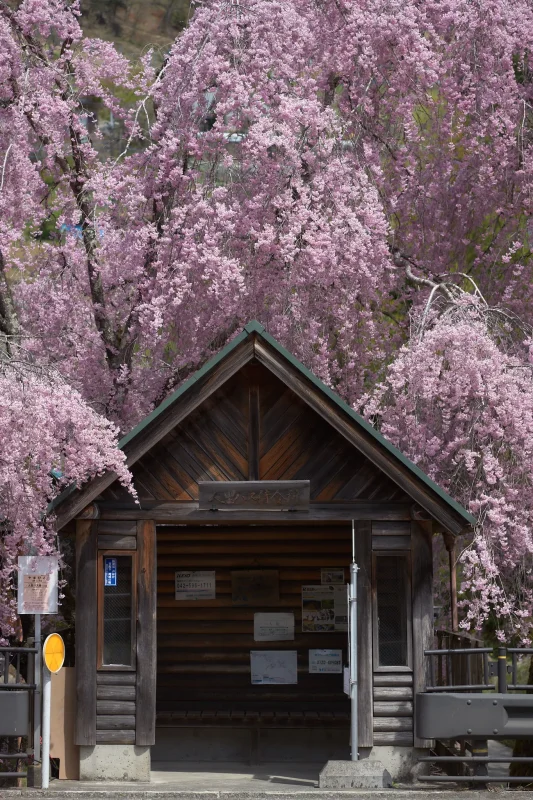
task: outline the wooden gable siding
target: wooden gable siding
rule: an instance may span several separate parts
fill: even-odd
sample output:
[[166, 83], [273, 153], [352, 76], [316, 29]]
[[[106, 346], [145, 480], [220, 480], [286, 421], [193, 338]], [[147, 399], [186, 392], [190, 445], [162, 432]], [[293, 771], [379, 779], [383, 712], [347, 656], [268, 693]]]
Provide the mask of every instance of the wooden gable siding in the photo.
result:
[[[213, 480], [311, 480], [311, 502], [360, 501], [385, 502], [411, 502], [405, 493], [279, 380], [263, 367], [248, 365], [231, 379], [132, 467], [136, 487], [141, 501], [189, 501], [198, 499], [198, 481]], [[113, 500], [128, 498], [115, 483], [105, 493], [102, 499]]]

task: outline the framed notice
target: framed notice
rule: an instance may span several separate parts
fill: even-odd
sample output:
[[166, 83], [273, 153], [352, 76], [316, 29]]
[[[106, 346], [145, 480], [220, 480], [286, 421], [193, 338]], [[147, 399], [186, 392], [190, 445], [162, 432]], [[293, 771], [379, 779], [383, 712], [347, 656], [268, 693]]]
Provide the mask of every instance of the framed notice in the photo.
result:
[[297, 684], [297, 651], [265, 651], [251, 651], [251, 683], [255, 685], [290, 684]]
[[216, 574], [214, 570], [208, 571], [176, 571], [175, 576], [175, 600], [191, 600], [216, 599]]
[[19, 573], [18, 578], [18, 614], [56, 614], [58, 610], [58, 556], [28, 556], [18, 558]]
[[252, 606], [259, 607], [277, 603], [279, 599], [279, 574], [277, 570], [261, 570], [237, 570], [231, 572], [232, 590], [232, 604], [236, 606]]
[[277, 612], [265, 613], [260, 612], [254, 614], [254, 641], [290, 641], [294, 640], [294, 614], [291, 612]]
[[343, 669], [342, 660], [342, 650], [338, 649], [311, 649], [309, 652], [309, 674], [323, 674], [342, 673]]

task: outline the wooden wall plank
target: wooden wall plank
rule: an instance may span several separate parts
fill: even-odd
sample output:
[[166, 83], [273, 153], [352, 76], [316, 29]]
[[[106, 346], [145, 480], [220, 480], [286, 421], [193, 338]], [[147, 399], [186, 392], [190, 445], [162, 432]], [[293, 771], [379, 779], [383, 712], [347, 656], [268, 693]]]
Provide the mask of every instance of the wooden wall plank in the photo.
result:
[[98, 730], [96, 733], [96, 744], [135, 744], [135, 730]]
[[99, 536], [103, 535], [128, 536], [136, 536], [136, 522], [128, 520], [119, 521], [107, 520], [100, 520], [99, 524], [98, 533]]
[[98, 715], [96, 723], [97, 730], [103, 730], [107, 731], [116, 730], [135, 730], [136, 719], [134, 715]]
[[76, 745], [94, 745], [96, 741], [96, 708], [97, 690], [96, 683], [97, 661], [97, 548], [98, 522], [91, 520], [77, 520], [76, 525], [76, 679], [77, 692]]
[[[413, 714], [413, 703], [409, 701], [397, 701], [393, 702], [375, 702], [373, 708], [374, 718], [379, 717], [407, 716], [412, 718]], [[376, 730], [375, 724], [373, 729]]]
[[412, 686], [413, 682], [413, 677], [411, 673], [399, 673], [395, 674], [383, 673], [374, 673], [374, 687]]
[[376, 520], [372, 522], [372, 536], [378, 536], [382, 535], [387, 536], [410, 536], [411, 534], [410, 522], [406, 521], [398, 521]]
[[413, 696], [413, 689], [409, 686], [374, 686], [373, 695], [375, 701], [387, 701], [412, 700]]
[[97, 685], [96, 697], [98, 701], [102, 700], [123, 701], [121, 700], [134, 701], [136, 697], [136, 686], [119, 686]]
[[387, 732], [376, 732], [374, 735], [374, 746], [413, 746], [413, 733], [409, 731], [391, 731]]
[[371, 583], [372, 567], [371, 554], [372, 546], [371, 525], [370, 521], [360, 521], [355, 523], [355, 558], [359, 568], [357, 576], [358, 651], [358, 735], [360, 747], [371, 747], [373, 743], [373, 720], [372, 697], [371, 691], [373, 667], [372, 660], [372, 602]]
[[395, 535], [388, 536], [384, 535], [372, 535], [372, 548], [374, 551], [387, 550], [411, 550], [411, 536]]
[[97, 701], [97, 717], [103, 715], [135, 715], [136, 712], [135, 701], [105, 701]]
[[[424, 691], [429, 682], [428, 660], [424, 655], [424, 651], [432, 648], [433, 638], [433, 570], [432, 547], [432, 521], [413, 521], [411, 525], [412, 545], [412, 605], [413, 627], [413, 676], [416, 713], [416, 694]], [[432, 747], [432, 740], [421, 739], [415, 735], [415, 747]]]
[[408, 716], [383, 717], [377, 716], [374, 719], [373, 724], [374, 732], [395, 731], [413, 731], [413, 718]]
[[97, 685], [117, 686], [122, 685], [124, 686], [135, 685], [136, 681], [136, 677], [134, 672], [121, 673], [119, 672], [98, 672], [97, 677]]
[[137, 745], [152, 745], [155, 741], [156, 681], [157, 639], [156, 614], [157, 600], [156, 547], [156, 529], [154, 521], [139, 521], [138, 526], [138, 556], [137, 591], [138, 613], [137, 640], [137, 674], [136, 697], [137, 712], [136, 735], [135, 741]]
[[98, 549], [103, 550], [135, 550], [137, 545], [136, 536], [110, 535], [102, 535], [98, 534]]

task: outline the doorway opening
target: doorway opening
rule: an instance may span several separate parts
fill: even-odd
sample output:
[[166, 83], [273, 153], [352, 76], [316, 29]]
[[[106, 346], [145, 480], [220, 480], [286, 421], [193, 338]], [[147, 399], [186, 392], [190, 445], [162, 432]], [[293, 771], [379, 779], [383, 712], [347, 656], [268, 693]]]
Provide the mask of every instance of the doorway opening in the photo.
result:
[[[345, 598], [351, 552], [351, 528], [349, 524], [284, 524], [166, 525], [157, 527], [158, 580], [157, 585], [157, 716], [156, 743], [152, 750], [152, 763], [213, 761], [250, 763], [281, 762], [324, 762], [332, 758], [349, 758], [349, 700], [343, 690], [342, 668], [347, 662], [347, 620], [342, 621], [341, 594]], [[283, 627], [269, 634], [269, 625]]]

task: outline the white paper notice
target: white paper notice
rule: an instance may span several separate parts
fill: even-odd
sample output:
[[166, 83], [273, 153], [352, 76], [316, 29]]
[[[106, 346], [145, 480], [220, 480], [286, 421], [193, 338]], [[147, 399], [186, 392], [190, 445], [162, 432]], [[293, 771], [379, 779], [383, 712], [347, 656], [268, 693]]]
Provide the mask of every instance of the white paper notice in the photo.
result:
[[211, 571], [176, 571], [175, 576], [175, 600], [192, 600], [215, 599], [216, 595], [216, 587], [215, 570]]
[[251, 651], [251, 683], [256, 685], [267, 684], [297, 684], [297, 651]]
[[58, 556], [25, 556], [18, 558], [19, 573], [18, 592], [18, 614], [56, 614], [58, 610]]
[[309, 652], [309, 674], [319, 674], [342, 673], [343, 669], [342, 664], [342, 650], [338, 649], [311, 649]]
[[290, 641], [294, 640], [294, 613], [254, 613], [254, 641]]

